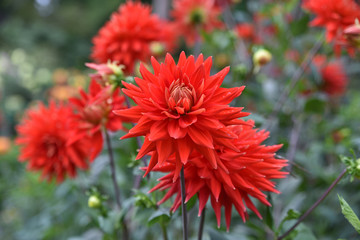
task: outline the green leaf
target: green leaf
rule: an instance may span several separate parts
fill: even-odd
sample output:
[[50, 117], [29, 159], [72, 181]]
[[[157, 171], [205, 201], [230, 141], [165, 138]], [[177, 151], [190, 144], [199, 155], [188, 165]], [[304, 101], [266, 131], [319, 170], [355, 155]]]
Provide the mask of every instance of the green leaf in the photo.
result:
[[339, 195], [338, 196], [340, 203], [342, 211], [342, 212], [345, 217], [355, 229], [359, 234], [360, 232], [360, 221], [359, 219], [347, 202]]
[[298, 219], [301, 215], [300, 213], [292, 209], [288, 210], [286, 217], [283, 219], [279, 225], [278, 229], [277, 229], [276, 233], [279, 234], [283, 226], [283, 225], [286, 221]]
[[220, 239], [225, 240], [229, 239], [227, 238], [220, 232], [216, 230], [210, 228], [208, 229], [207, 230], [208, 235], [209, 233], [210, 239], [211, 240], [217, 240]]
[[148, 222], [148, 226], [150, 226], [158, 222], [161, 223], [169, 222], [171, 217], [170, 213], [168, 209], [160, 208], [152, 214], [149, 218]]
[[307, 101], [304, 108], [305, 112], [312, 113], [322, 114], [324, 112], [326, 104], [323, 100], [316, 98], [312, 98]]
[[310, 16], [306, 15], [305, 16], [298, 20], [292, 21], [290, 24], [290, 29], [293, 35], [296, 36], [306, 33], [306, 32], [308, 28], [309, 17]]

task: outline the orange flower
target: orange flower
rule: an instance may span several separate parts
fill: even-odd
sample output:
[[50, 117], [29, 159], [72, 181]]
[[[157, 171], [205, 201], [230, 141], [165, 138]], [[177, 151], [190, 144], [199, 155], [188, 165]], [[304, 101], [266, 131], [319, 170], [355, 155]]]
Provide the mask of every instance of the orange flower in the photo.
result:
[[243, 120], [237, 119], [248, 115], [248, 113], [241, 112], [242, 108], [232, 107], [228, 105], [234, 98], [240, 95], [244, 87], [238, 87], [229, 89], [219, 87], [229, 70], [229, 66], [211, 77], [210, 70], [212, 63], [211, 57], [204, 61], [201, 54], [195, 62], [194, 56], [186, 57], [182, 51], [177, 66], [169, 53], [165, 59], [165, 63], [160, 64], [153, 58], [151, 59], [155, 74], [150, 73], [144, 66], [139, 67], [143, 79], [135, 78], [138, 87], [125, 82], [123, 92], [134, 100], [138, 106], [127, 109], [114, 111], [122, 120], [137, 123], [123, 138], [145, 136], [145, 141], [137, 156], [137, 160], [147, 154], [152, 154], [147, 173], [157, 164], [162, 165], [171, 154], [176, 154], [176, 172], [174, 179], [178, 177], [182, 165], [187, 163], [190, 154], [194, 149], [205, 155], [211, 166], [216, 169], [218, 165], [214, 144], [228, 146], [237, 150], [229, 140], [238, 137], [225, 126], [244, 124]]
[[223, 27], [223, 23], [219, 19], [221, 13], [221, 9], [219, 7], [215, 6], [215, 2], [212, 0], [174, 0], [174, 11], [173, 9], [172, 14], [177, 28], [185, 38], [188, 45], [193, 45], [199, 37], [199, 31], [204, 31], [209, 32], [216, 28], [220, 28]]
[[166, 23], [162, 21], [155, 15], [151, 13], [151, 7], [137, 2], [127, 1], [124, 5], [120, 6], [118, 12], [113, 13], [110, 20], [101, 28], [97, 36], [93, 38], [94, 47], [91, 57], [96, 61], [100, 63], [105, 63], [109, 60], [113, 61], [117, 61], [125, 66], [124, 71], [130, 75], [133, 71], [134, 65], [136, 61], [144, 61], [150, 57], [150, 43], [156, 41], [163, 42], [167, 47], [171, 47], [169, 43], [168, 30], [166, 27]]
[[[232, 126], [228, 128], [239, 137], [236, 139], [231, 139], [232, 143], [240, 151], [235, 151], [225, 146], [215, 146], [219, 160], [219, 169], [214, 169], [208, 162], [203, 155], [196, 153], [191, 154], [188, 164], [184, 166], [184, 171], [186, 195], [186, 201], [190, 200], [196, 193], [199, 201], [199, 216], [200, 216], [209, 198], [217, 218], [218, 225], [220, 228], [221, 216], [221, 207], [225, 206], [225, 217], [228, 230], [230, 226], [232, 207], [233, 205], [241, 217], [245, 221], [248, 215], [246, 207], [253, 211], [260, 218], [262, 218], [249, 196], [257, 199], [265, 205], [271, 206], [263, 192], [270, 192], [279, 193], [271, 179], [283, 178], [288, 174], [280, 170], [287, 165], [287, 160], [274, 158], [275, 153], [282, 145], [265, 146], [261, 143], [268, 138], [269, 133], [263, 130], [258, 131], [249, 125], [253, 125], [253, 121], [249, 120], [248, 125], [239, 126]], [[161, 182], [149, 192], [157, 190], [168, 190], [164, 198], [158, 202], [159, 205], [169, 199], [171, 196], [176, 195], [172, 209], [173, 213], [181, 204], [180, 179], [173, 183], [173, 177], [175, 173], [175, 159], [172, 158], [162, 166], [157, 166], [152, 170], [169, 173], [158, 180]]]
[[70, 142], [72, 137], [79, 126], [74, 120], [72, 110], [69, 106], [57, 106], [52, 101], [48, 109], [40, 103], [38, 110], [28, 110], [25, 118], [21, 124], [16, 128], [19, 135], [15, 142], [21, 146], [19, 161], [28, 161], [28, 169], [33, 170], [42, 170], [42, 178], [47, 178], [49, 181], [55, 177], [58, 183], [62, 182], [67, 174], [71, 177], [76, 177], [76, 168], [84, 169], [88, 169], [89, 150], [91, 147], [89, 139], [85, 138]]

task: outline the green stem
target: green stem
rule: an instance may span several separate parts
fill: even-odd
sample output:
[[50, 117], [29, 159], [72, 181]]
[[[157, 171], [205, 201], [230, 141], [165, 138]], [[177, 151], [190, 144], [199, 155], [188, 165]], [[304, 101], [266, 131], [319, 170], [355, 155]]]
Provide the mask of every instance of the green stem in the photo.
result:
[[286, 232], [282, 235], [277, 238], [277, 240], [280, 240], [284, 238], [288, 235], [313, 211], [328, 195], [331, 191], [347, 172], [347, 169], [345, 168], [332, 184], [330, 186], [320, 198], [306, 211], [291, 228]]
[[[121, 210], [121, 204], [119, 188], [116, 178], [116, 173], [114, 157], [110, 137], [106, 129], [104, 131], [106, 143], [107, 145], [110, 163], [111, 174], [111, 178], [113, 183], [115, 195], [116, 203], [119, 210]], [[121, 239], [128, 240], [129, 238], [129, 234], [127, 224], [125, 220], [123, 219], [121, 220], [123, 231], [123, 238]]]
[[165, 224], [164, 223], [160, 223], [162, 231], [163, 236], [163, 240], [168, 240], [167, 229]]
[[204, 208], [201, 214], [199, 229], [198, 236], [198, 240], [202, 240], [203, 231], [204, 227], [205, 220], [206, 208]]
[[182, 207], [182, 211], [183, 229], [183, 240], [188, 240], [187, 220], [187, 213], [185, 200], [186, 198], [185, 183], [184, 170], [184, 166], [183, 166], [180, 173], [180, 181], [181, 191]]

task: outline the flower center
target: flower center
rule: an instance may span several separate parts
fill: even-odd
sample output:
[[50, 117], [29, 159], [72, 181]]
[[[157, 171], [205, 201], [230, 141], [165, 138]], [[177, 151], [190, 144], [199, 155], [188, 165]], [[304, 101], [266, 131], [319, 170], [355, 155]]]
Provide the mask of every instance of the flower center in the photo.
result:
[[57, 138], [50, 136], [48, 136], [44, 138], [43, 143], [45, 147], [46, 151], [46, 156], [49, 158], [55, 157], [58, 153], [58, 149], [60, 144], [58, 139], [55, 139]]
[[189, 87], [177, 80], [178, 81], [173, 82], [170, 87], [169, 89], [170, 93], [170, 99], [169, 99], [172, 104], [170, 103], [169, 107], [174, 110], [176, 109], [179, 114], [183, 114], [188, 111], [190, 110], [194, 103], [194, 101], [192, 91]]
[[205, 11], [202, 9], [200, 8], [197, 8], [193, 9], [190, 13], [189, 18], [189, 22], [194, 25], [201, 24], [205, 22]]

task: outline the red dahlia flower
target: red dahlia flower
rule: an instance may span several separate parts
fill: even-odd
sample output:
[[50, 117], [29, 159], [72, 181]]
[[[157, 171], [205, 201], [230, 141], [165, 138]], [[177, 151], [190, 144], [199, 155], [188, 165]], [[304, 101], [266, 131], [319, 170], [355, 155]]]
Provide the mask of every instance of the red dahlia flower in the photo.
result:
[[329, 42], [335, 39], [337, 43], [338, 42], [344, 42], [345, 40], [343, 33], [344, 29], [349, 26], [353, 24], [356, 18], [360, 19], [360, 6], [353, 0], [306, 0], [303, 5], [304, 8], [316, 14], [316, 17], [311, 23], [312, 26], [322, 26], [326, 28], [326, 40]]
[[166, 23], [162, 21], [155, 15], [151, 13], [151, 7], [137, 2], [127, 1], [124, 5], [120, 6], [118, 12], [113, 13], [110, 20], [101, 28], [97, 36], [93, 38], [94, 47], [91, 57], [96, 61], [100, 63], [105, 63], [109, 60], [113, 61], [117, 61], [125, 66], [124, 71], [129, 74], [133, 72], [134, 64], [137, 61], [144, 61], [150, 57], [150, 43], [156, 41], [160, 42], [164, 41], [167, 46], [169, 37], [165, 34], [169, 31], [163, 31], [163, 28], [166, 28]]
[[151, 59], [155, 74], [150, 73], [144, 66], [139, 67], [143, 79], [134, 78], [139, 87], [124, 82], [123, 92], [133, 99], [138, 106], [127, 109], [114, 111], [122, 120], [137, 123], [123, 138], [145, 136], [145, 141], [137, 156], [137, 160], [147, 154], [152, 153], [147, 173], [157, 164], [162, 165], [172, 154], [176, 153], [176, 172], [174, 179], [178, 177], [182, 164], [186, 164], [191, 151], [196, 150], [203, 154], [213, 168], [217, 169], [218, 161], [214, 144], [226, 146], [237, 150], [230, 140], [238, 137], [225, 126], [232, 125], [245, 124], [243, 120], [237, 119], [248, 115], [247, 113], [241, 112], [242, 108], [232, 107], [228, 105], [234, 98], [240, 95], [244, 87], [239, 87], [227, 89], [219, 87], [228, 72], [229, 66], [211, 77], [210, 70], [212, 63], [211, 57], [204, 61], [201, 54], [195, 62], [194, 56], [186, 57], [182, 51], [177, 66], [169, 53], [165, 59], [165, 63], [160, 65], [154, 58]]
[[319, 55], [314, 58], [314, 63], [321, 75], [321, 77], [323, 81], [321, 88], [324, 92], [331, 96], [340, 96], [344, 94], [345, 93], [348, 82], [347, 76], [344, 68], [341, 62], [339, 61], [335, 61], [327, 63], [326, 61], [326, 57], [321, 55]]
[[255, 27], [253, 24], [249, 23], [241, 23], [235, 26], [235, 31], [238, 36], [242, 39], [255, 43], [259, 43], [261, 42], [259, 38], [256, 34], [255, 31]]
[[46, 178], [50, 181], [54, 176], [58, 183], [62, 182], [67, 174], [71, 177], [76, 177], [76, 168], [85, 169], [89, 168], [87, 162], [90, 143], [88, 139], [84, 138], [72, 141], [72, 137], [79, 126], [73, 119], [73, 113], [71, 108], [67, 106], [57, 106], [52, 101], [47, 109], [42, 103], [37, 110], [28, 110], [25, 118], [21, 124], [16, 127], [19, 135], [15, 142], [21, 146], [20, 152], [19, 161], [28, 161], [28, 168], [31, 170], [42, 170], [42, 178]]
[[79, 127], [73, 140], [79, 139], [85, 136], [91, 136], [92, 145], [91, 158], [95, 158], [100, 152], [102, 150], [103, 142], [102, 131], [101, 126], [111, 131], [116, 131], [124, 128], [123, 127], [121, 119], [115, 116], [113, 112], [114, 109], [120, 109], [125, 108], [124, 102], [125, 98], [119, 94], [121, 90], [118, 88], [113, 92], [113, 86], [103, 87], [94, 80], [92, 80], [89, 89], [89, 94], [82, 90], [80, 90], [80, 97], [70, 99], [70, 102], [73, 104], [77, 111], [76, 118], [79, 123]]
[[204, 31], [209, 32], [216, 28], [220, 28], [224, 25], [219, 19], [221, 13], [221, 9], [215, 6], [214, 0], [174, 0], [174, 10], [171, 12], [178, 30], [182, 33], [188, 45], [193, 45], [199, 36], [199, 31]]
[[[272, 205], [267, 200], [263, 191], [279, 193], [271, 179], [284, 178], [288, 173], [280, 171], [286, 164], [287, 160], [274, 158], [275, 153], [282, 145], [265, 146], [261, 144], [270, 134], [264, 130], [260, 131], [252, 128], [253, 123], [250, 119], [249, 125], [227, 127], [239, 137], [236, 139], [232, 139], [232, 144], [240, 150], [236, 151], [227, 147], [219, 146], [215, 146], [216, 151], [219, 159], [219, 168], [215, 169], [205, 160], [203, 155], [196, 153], [191, 154], [188, 164], [184, 166], [184, 171], [186, 195], [186, 202], [196, 194], [197, 194], [199, 202], [199, 216], [200, 216], [209, 198], [217, 218], [218, 227], [220, 226], [221, 216], [221, 207], [225, 206], [225, 214], [227, 229], [230, 227], [232, 206], [234, 206], [244, 222], [248, 215], [245, 205], [256, 214], [259, 218], [262, 218], [260, 214], [249, 197], [257, 198], [262, 203], [268, 206]], [[176, 195], [171, 211], [175, 211], [180, 206], [181, 202], [180, 179], [173, 183], [173, 177], [175, 173], [175, 159], [171, 158], [168, 162], [161, 166], [157, 166], [152, 170], [169, 173], [158, 180], [161, 182], [150, 191], [169, 189], [164, 197], [158, 204], [162, 203], [169, 199], [171, 196]]]

